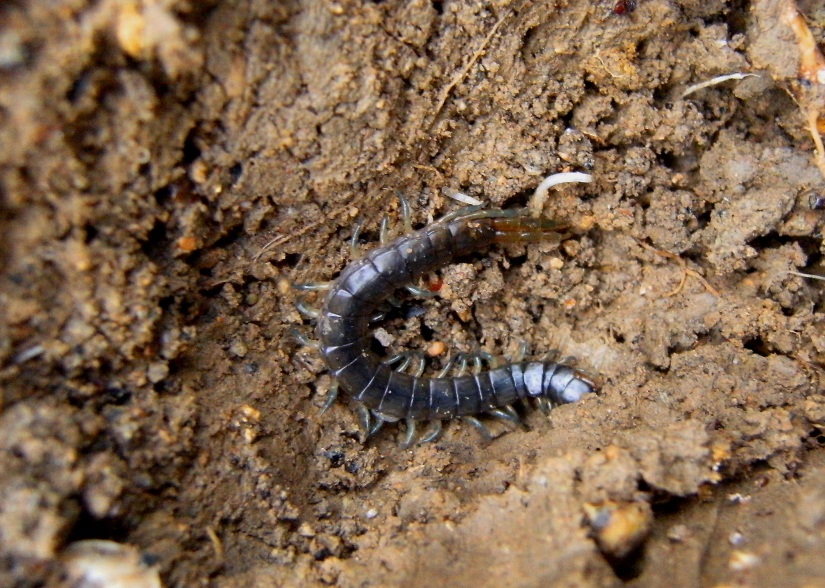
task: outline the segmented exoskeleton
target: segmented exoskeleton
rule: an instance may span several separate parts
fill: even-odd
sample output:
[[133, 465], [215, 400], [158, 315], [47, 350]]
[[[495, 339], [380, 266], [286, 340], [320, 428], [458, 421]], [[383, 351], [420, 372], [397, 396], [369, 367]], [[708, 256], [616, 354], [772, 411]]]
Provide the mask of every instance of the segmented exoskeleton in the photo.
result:
[[340, 386], [381, 421], [408, 420], [407, 444], [412, 438], [415, 421], [436, 421], [437, 433], [426, 436], [428, 441], [440, 431], [440, 421], [491, 412], [498, 416], [515, 415], [510, 405], [518, 400], [534, 398], [557, 404], [574, 402], [596, 390], [596, 384], [583, 373], [567, 365], [550, 361], [520, 361], [457, 377], [424, 377], [395, 370], [370, 350], [370, 323], [380, 305], [398, 289], [410, 284], [419, 276], [451, 262], [456, 258], [485, 248], [495, 243], [535, 242], [556, 234], [560, 227], [556, 222], [526, 217], [523, 211], [487, 210], [471, 207], [446, 216], [436, 222], [375, 249], [348, 266], [329, 287], [323, 307], [317, 315], [318, 346], [327, 365]]

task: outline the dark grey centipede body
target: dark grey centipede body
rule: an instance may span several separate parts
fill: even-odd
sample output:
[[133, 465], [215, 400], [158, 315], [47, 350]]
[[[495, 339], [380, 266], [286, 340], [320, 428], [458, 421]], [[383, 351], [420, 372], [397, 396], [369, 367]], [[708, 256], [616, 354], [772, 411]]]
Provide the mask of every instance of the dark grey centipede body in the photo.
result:
[[512, 363], [472, 375], [436, 378], [418, 377], [394, 370], [369, 350], [369, 323], [378, 306], [398, 289], [410, 283], [419, 276], [449, 263], [456, 258], [485, 248], [494, 243], [539, 240], [552, 228], [548, 222], [493, 210], [448, 216], [419, 230], [378, 248], [346, 267], [330, 289], [318, 320], [317, 332], [324, 360], [342, 388], [382, 419], [442, 420], [474, 415], [507, 406], [520, 399], [545, 398], [556, 404], [574, 402], [597, 388], [593, 381], [576, 369], [560, 363], [535, 361]]

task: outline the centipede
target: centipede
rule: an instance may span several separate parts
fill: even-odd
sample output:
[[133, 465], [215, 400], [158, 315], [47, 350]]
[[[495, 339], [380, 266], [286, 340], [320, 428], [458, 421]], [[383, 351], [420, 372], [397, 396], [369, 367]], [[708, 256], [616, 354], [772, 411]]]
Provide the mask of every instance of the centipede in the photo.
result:
[[316, 321], [316, 342], [302, 337], [302, 342], [318, 349], [335, 382], [330, 391], [326, 409], [342, 390], [352, 398], [361, 415], [363, 427], [372, 435], [386, 422], [406, 421], [406, 436], [401, 445], [407, 447], [413, 442], [417, 423], [427, 421], [433, 423], [432, 430], [418, 442], [432, 441], [440, 436], [443, 422], [457, 419], [466, 420], [489, 437], [477, 416], [488, 415], [512, 421], [519, 420], [513, 404], [519, 401], [535, 401], [546, 412], [552, 406], [573, 403], [598, 390], [595, 379], [564, 360], [542, 359], [533, 361], [519, 358], [504, 364], [488, 355], [488, 368], [451, 376], [446, 369], [433, 377], [423, 376], [423, 367], [410, 373], [394, 365], [400, 355], [388, 361], [371, 350], [371, 327], [384, 304], [400, 289], [408, 287], [421, 277], [458, 259], [498, 244], [535, 242], [558, 237], [565, 227], [563, 223], [529, 216], [524, 209], [485, 209], [475, 206], [460, 209], [416, 231], [411, 230], [408, 205], [402, 201], [408, 233], [373, 249], [344, 268], [336, 279], [330, 283], [300, 285], [300, 289], [326, 291], [322, 306], [319, 310], [300, 309]]

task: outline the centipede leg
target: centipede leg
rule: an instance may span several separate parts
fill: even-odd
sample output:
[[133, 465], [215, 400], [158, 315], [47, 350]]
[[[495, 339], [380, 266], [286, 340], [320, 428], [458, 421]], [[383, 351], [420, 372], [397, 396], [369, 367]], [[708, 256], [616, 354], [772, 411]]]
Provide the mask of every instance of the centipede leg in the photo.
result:
[[387, 216], [383, 216], [380, 223], [379, 234], [379, 240], [381, 245], [385, 245], [389, 240], [389, 220]]
[[518, 363], [524, 361], [524, 360], [528, 353], [528, 345], [526, 341], [522, 339], [518, 339], [518, 346], [516, 352], [509, 360], [510, 363]]
[[316, 291], [328, 291], [332, 286], [333, 282], [309, 282], [307, 283], [298, 283], [291, 285], [296, 290], [313, 292]]
[[[415, 377], [420, 377], [423, 373], [426, 366], [426, 362], [423, 355], [420, 351], [407, 351], [398, 353], [384, 360], [382, 363], [390, 366], [400, 361], [400, 363], [395, 367], [395, 371], [402, 372], [406, 372]], [[414, 366], [409, 371], [410, 366]]]
[[363, 221], [358, 221], [354, 226], [352, 236], [350, 240], [350, 250], [352, 258], [355, 259], [359, 258], [361, 256], [360, 237], [361, 232], [363, 228]]
[[318, 319], [320, 315], [320, 310], [314, 307], [309, 306], [305, 301], [301, 299], [297, 299], [295, 303], [296, 309], [303, 315], [311, 319]]
[[370, 320], [371, 325], [373, 323], [377, 323], [382, 321], [386, 318], [387, 314], [387, 312], [377, 312], [371, 316], [369, 320]]
[[411, 208], [408, 200], [402, 193], [396, 193], [399, 201], [404, 228], [406, 233], [413, 233]]
[[370, 412], [363, 404], [359, 404], [356, 406], [359, 422], [359, 427], [362, 432], [363, 436], [360, 440], [363, 443], [368, 438], [371, 424], [371, 419]]
[[486, 361], [490, 369], [494, 369], [499, 368], [502, 362], [499, 357], [484, 351], [481, 351], [476, 354], [477, 358], [483, 361]]
[[323, 406], [319, 413], [322, 416], [332, 405], [336, 400], [338, 396], [339, 390], [339, 385], [336, 380], [330, 387], [325, 401]]
[[461, 418], [474, 427], [481, 435], [486, 443], [492, 442], [493, 437], [488, 428], [478, 419], [474, 417], [470, 416], [466, 416]]
[[419, 442], [421, 444], [437, 441], [440, 437], [442, 433], [443, 429], [443, 421], [439, 420], [435, 420], [432, 428], [427, 434], [423, 436]]
[[407, 291], [416, 296], [423, 298], [431, 298], [438, 295], [434, 292], [411, 284], [404, 287]]
[[524, 424], [522, 423], [521, 419], [514, 409], [510, 405], [506, 405], [505, 407], [489, 410], [487, 414], [521, 428], [524, 428]]
[[407, 418], [409, 419], [405, 419], [406, 427], [406, 431], [403, 439], [400, 444], [400, 448], [403, 450], [408, 449], [412, 444], [415, 436], [416, 430], [416, 420]]
[[372, 415], [375, 419], [375, 421], [368, 430], [367, 437], [372, 437], [380, 431], [386, 421], [382, 416], [374, 412], [373, 411]]
[[551, 406], [550, 401], [546, 398], [536, 398], [536, 403], [538, 407], [546, 417], [549, 415], [551, 410]]
[[466, 354], [458, 354], [454, 363], [456, 370], [455, 377], [460, 377], [464, 376], [467, 370], [468, 359]]
[[[461, 356], [463, 363], [460, 367], [466, 367], [468, 361], [472, 363], [472, 372], [475, 376], [483, 371], [485, 361], [490, 369], [495, 369], [501, 365], [500, 359], [494, 355], [483, 351], [473, 353], [463, 354]], [[459, 377], [464, 374], [462, 373], [456, 375]]]
[[[398, 193], [397, 196], [399, 200], [404, 229], [405, 233], [412, 233], [413, 231], [411, 217], [411, 209], [408, 201], [402, 194]], [[389, 224], [389, 218], [385, 216], [381, 219], [380, 230], [380, 243], [383, 245], [387, 243], [390, 237]]]
[[295, 328], [291, 328], [290, 331], [291, 334], [298, 343], [304, 346], [309, 347], [315, 349], [320, 349], [321, 345], [319, 341], [309, 339], [308, 337]]

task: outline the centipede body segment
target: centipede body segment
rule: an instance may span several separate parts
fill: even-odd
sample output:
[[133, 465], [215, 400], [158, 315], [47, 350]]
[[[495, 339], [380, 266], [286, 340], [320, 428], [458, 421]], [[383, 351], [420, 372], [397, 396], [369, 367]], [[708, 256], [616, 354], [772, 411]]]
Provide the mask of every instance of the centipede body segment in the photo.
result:
[[380, 305], [396, 291], [422, 275], [467, 254], [484, 249], [495, 243], [537, 241], [556, 233], [558, 225], [550, 221], [529, 218], [515, 211], [469, 209], [445, 217], [421, 229], [375, 249], [345, 268], [329, 289], [317, 322], [317, 333], [323, 358], [342, 389], [382, 420], [393, 421], [401, 419], [438, 421], [475, 415], [506, 407], [521, 399], [544, 399], [556, 404], [574, 402], [597, 389], [595, 383], [584, 374], [570, 366], [550, 361], [522, 361], [459, 377], [429, 377], [409, 375], [384, 364], [370, 349], [370, 321]]

